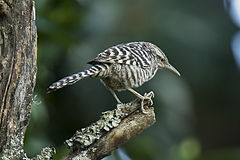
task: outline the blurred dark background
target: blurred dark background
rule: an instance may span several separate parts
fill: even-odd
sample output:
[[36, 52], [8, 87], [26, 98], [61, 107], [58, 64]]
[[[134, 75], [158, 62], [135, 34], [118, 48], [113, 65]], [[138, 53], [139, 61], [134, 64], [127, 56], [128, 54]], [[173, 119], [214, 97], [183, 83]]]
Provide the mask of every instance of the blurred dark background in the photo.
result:
[[[63, 144], [63, 141], [69, 138], [74, 134], [75, 130], [88, 125], [98, 119], [102, 112], [114, 108], [116, 103], [109, 91], [96, 79], [85, 79], [72, 86], [67, 87], [50, 94], [46, 94], [46, 90], [49, 85], [60, 78], [85, 69], [89, 67], [87, 63], [103, 50], [117, 44], [134, 41], [149, 41], [160, 47], [167, 55], [172, 65], [178, 69], [183, 76], [179, 77], [166, 70], [161, 71], [150, 81], [136, 90], [143, 94], [152, 90], [155, 94], [154, 103], [157, 121], [153, 126], [123, 146], [106, 159], [111, 160], [211, 160], [240, 160], [240, 67], [239, 63], [240, 57], [240, 0], [234, 0], [153, 0], [36, 0], [38, 36], [38, 67], [37, 82], [31, 120], [25, 141], [25, 149], [30, 157], [38, 153], [42, 147], [51, 145], [57, 147], [57, 154], [55, 158], [58, 159], [69, 151]], [[117, 93], [122, 101], [127, 102], [137, 97], [127, 92]]]

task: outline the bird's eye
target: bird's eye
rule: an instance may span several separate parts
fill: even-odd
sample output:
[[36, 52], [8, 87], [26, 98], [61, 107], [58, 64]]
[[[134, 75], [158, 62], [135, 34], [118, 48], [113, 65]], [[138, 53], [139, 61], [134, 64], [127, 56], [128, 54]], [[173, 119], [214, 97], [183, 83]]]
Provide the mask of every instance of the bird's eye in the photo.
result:
[[161, 62], [164, 62], [164, 58], [161, 58]]

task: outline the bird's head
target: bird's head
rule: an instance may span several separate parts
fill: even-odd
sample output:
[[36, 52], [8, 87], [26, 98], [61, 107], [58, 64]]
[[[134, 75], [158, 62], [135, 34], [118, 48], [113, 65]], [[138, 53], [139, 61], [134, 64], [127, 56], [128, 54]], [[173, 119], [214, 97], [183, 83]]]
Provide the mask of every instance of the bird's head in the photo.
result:
[[155, 45], [150, 43], [151, 48], [152, 52], [154, 52], [156, 56], [158, 64], [158, 68], [161, 69], [165, 68], [170, 70], [177, 74], [179, 77], [180, 75], [180, 73], [169, 63], [168, 59], [164, 53], [160, 48]]

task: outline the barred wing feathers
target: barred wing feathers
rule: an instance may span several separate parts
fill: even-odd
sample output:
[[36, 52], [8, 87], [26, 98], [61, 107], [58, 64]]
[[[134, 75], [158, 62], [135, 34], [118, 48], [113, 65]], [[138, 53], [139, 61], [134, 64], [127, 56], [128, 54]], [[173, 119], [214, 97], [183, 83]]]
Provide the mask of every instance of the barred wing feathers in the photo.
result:
[[101, 53], [95, 58], [92, 61], [88, 62], [89, 64], [102, 63], [110, 63], [114, 64], [115, 63], [128, 65], [132, 65], [137, 66], [143, 68], [147, 68], [150, 66], [151, 62], [148, 60], [150, 55], [150, 50], [148, 50], [146, 46], [145, 48], [142, 43], [146, 43], [144, 42], [131, 42], [131, 43], [116, 45], [118, 46], [114, 46], [105, 50]]

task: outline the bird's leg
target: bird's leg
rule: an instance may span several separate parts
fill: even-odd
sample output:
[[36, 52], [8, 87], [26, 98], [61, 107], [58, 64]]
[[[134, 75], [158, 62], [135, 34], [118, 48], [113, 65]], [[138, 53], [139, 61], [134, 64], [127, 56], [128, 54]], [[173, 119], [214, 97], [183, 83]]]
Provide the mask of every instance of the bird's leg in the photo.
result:
[[[148, 96], [150, 95], [146, 94], [143, 96], [137, 92], [130, 88], [127, 88], [127, 90], [128, 90], [134, 94], [139, 98], [141, 99], [141, 109], [144, 114], [149, 113], [145, 111], [144, 106], [144, 100], [149, 100], [152, 106], [153, 102], [151, 98], [153, 96]], [[152, 94], [151, 91], [150, 93]]]
[[119, 99], [116, 94], [112, 89], [108, 87], [109, 90], [116, 100], [118, 104], [122, 104], [122, 103]]
[[122, 104], [122, 103], [117, 96], [113, 89], [108, 86], [107, 83], [104, 83], [106, 82], [102, 79], [100, 79], [100, 80], [108, 90], [109, 90], [116, 100], [118, 104]]

